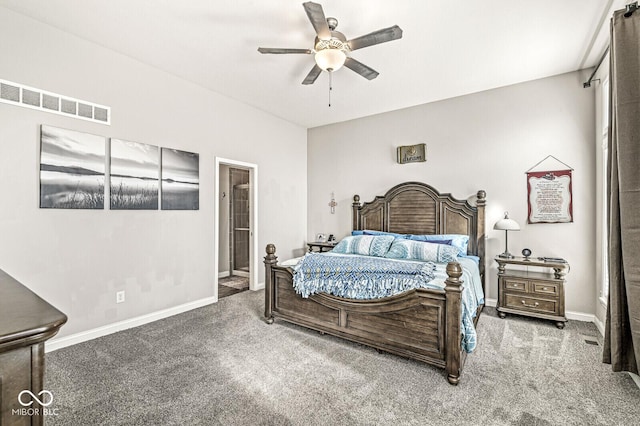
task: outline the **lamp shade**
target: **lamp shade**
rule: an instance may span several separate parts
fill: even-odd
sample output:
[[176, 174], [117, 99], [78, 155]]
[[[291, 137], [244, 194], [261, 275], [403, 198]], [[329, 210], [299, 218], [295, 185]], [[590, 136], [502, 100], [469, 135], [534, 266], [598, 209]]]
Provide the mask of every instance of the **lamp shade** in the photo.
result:
[[345, 52], [339, 49], [331, 48], [325, 48], [327, 49], [320, 50], [316, 52], [315, 57], [316, 64], [323, 70], [327, 71], [332, 72], [336, 71], [342, 67], [346, 59], [346, 55]]
[[508, 212], [505, 211], [504, 218], [497, 221], [494, 225], [493, 229], [496, 230], [515, 231], [519, 231], [520, 227], [518, 223], [514, 220], [510, 219], [508, 216]]

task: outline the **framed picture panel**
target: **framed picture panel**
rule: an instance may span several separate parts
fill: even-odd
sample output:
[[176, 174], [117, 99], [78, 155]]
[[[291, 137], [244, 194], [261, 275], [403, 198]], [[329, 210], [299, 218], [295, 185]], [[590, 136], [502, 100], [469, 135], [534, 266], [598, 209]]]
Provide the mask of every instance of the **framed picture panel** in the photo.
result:
[[161, 163], [161, 206], [162, 210], [199, 210], [199, 154], [187, 152], [174, 149], [162, 148]]
[[41, 129], [40, 180], [40, 208], [78, 209], [104, 209], [105, 180], [105, 159], [106, 141], [105, 137], [70, 130], [62, 129], [42, 124]]
[[110, 147], [110, 209], [115, 210], [122, 209], [157, 210], [159, 206], [159, 183], [160, 169], [159, 158], [160, 152], [157, 146], [111, 138]]

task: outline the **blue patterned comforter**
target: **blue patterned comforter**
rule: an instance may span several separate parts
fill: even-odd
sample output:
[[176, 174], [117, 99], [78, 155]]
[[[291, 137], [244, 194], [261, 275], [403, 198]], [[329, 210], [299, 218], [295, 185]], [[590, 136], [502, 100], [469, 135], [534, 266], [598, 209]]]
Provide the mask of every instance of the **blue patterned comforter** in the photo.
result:
[[[402, 260], [358, 255], [329, 253], [307, 253], [293, 268], [293, 286], [296, 292], [304, 298], [322, 292], [345, 298], [370, 300], [392, 296], [412, 289], [421, 288], [444, 289], [446, 276], [446, 264], [442, 263]], [[463, 268], [462, 315], [461, 322], [463, 335], [462, 348], [469, 353], [475, 349], [477, 340], [473, 321], [478, 305], [485, 302], [477, 263], [473, 259], [459, 258], [458, 261]]]
[[386, 297], [416, 288], [425, 287], [435, 277], [434, 272], [436, 265], [432, 262], [421, 262], [397, 261], [390, 259], [372, 256], [325, 253], [309, 253], [294, 268], [293, 284], [296, 291], [305, 298], [312, 294], [323, 292], [341, 297], [355, 299], [373, 299]]

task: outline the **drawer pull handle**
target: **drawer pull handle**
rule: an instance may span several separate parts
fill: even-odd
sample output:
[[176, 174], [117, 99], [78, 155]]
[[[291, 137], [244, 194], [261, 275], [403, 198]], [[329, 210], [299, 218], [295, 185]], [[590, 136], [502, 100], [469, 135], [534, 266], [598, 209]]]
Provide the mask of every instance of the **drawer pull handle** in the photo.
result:
[[523, 300], [521, 301], [524, 306], [534, 308], [539, 306], [539, 304], [540, 303], [536, 302], [532, 305], [528, 305], [525, 300]]
[[548, 287], [543, 287], [542, 289], [543, 291], [547, 291], [548, 289]]

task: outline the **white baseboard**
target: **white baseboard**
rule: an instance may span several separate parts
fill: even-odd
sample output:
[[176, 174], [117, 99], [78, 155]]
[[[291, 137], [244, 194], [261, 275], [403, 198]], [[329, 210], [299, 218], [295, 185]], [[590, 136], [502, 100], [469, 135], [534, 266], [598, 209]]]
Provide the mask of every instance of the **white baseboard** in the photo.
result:
[[230, 272], [228, 271], [222, 271], [224, 272], [219, 272], [218, 274], [218, 278], [223, 278], [228, 277], [230, 276]]
[[58, 338], [54, 338], [45, 343], [45, 352], [51, 352], [65, 347], [70, 346], [114, 333], [120, 331], [139, 326], [208, 305], [217, 302], [217, 297], [206, 298], [162, 310], [118, 322], [68, 336]]
[[[597, 319], [594, 314], [589, 314], [577, 312], [567, 311], [566, 314], [567, 319], [580, 321], [587, 322], [594, 322], [601, 332], [602, 334], [604, 327], [600, 328], [600, 327], [596, 321]], [[494, 307], [497, 305], [497, 299], [485, 298], [485, 306]]]
[[237, 276], [246, 277], [250, 277], [250, 273], [246, 271], [234, 270], [233, 271], [233, 275]]
[[254, 288], [250, 289], [253, 291], [256, 291], [261, 290], [265, 288], [265, 283], [263, 282], [259, 282], [261, 283], [257, 283]]
[[595, 322], [596, 317], [592, 314], [582, 313], [580, 312], [566, 311], [566, 315], [567, 319], [580, 321], [587, 322]]
[[597, 318], [598, 317], [594, 315], [594, 321], [593, 321], [602, 337], [604, 337], [605, 332], [605, 328], [604, 323]]

